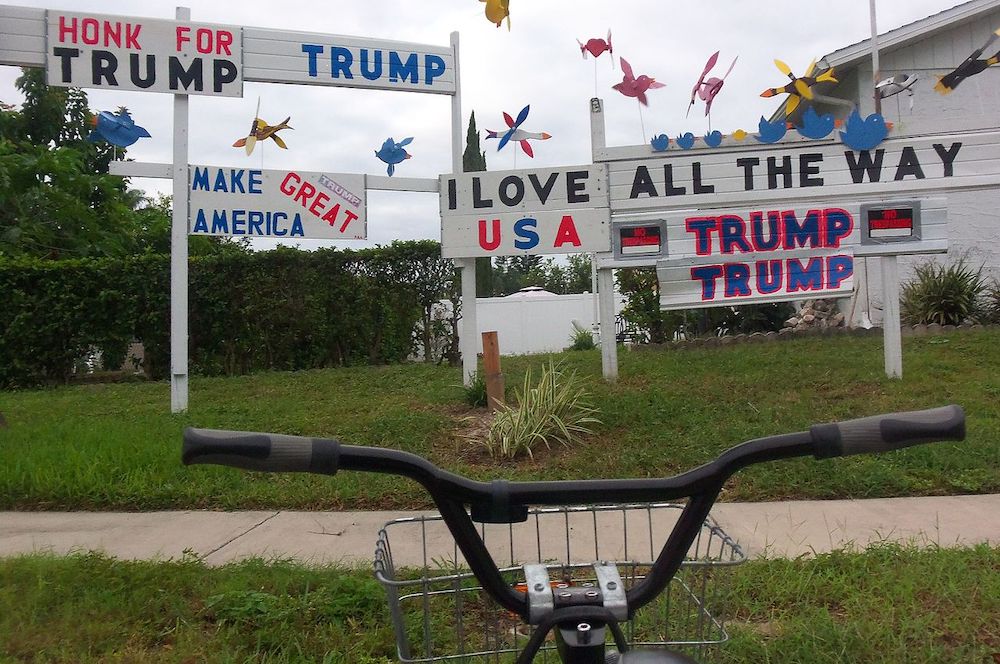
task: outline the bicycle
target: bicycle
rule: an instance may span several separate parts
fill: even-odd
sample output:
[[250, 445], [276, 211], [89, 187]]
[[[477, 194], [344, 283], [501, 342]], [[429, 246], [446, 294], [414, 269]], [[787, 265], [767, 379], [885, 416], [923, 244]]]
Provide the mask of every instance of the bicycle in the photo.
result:
[[[965, 417], [961, 407], [952, 405], [928, 410], [879, 415], [834, 423], [813, 425], [809, 430], [747, 441], [728, 450], [709, 463], [671, 478], [650, 479], [542, 481], [512, 482], [505, 480], [475, 481], [441, 469], [419, 456], [390, 449], [346, 445], [334, 440], [275, 434], [186, 429], [182, 455], [183, 464], [216, 464], [257, 471], [335, 474], [339, 469], [385, 473], [411, 478], [427, 489], [471, 571], [487, 593], [498, 605], [534, 628], [517, 657], [517, 664], [531, 664], [553, 629], [559, 661], [568, 664], [690, 664], [696, 661], [679, 651], [631, 648], [620, 625], [663, 591], [679, 569], [727, 478], [750, 464], [809, 455], [819, 459], [866, 453], [880, 453], [928, 442], [965, 439]], [[598, 560], [593, 563], [594, 585], [552, 582], [546, 564], [524, 564], [524, 587], [511, 586], [497, 566], [474, 523], [516, 524], [527, 520], [530, 506], [573, 505], [601, 505], [609, 503], [654, 503], [687, 498], [674, 527], [648, 570], [628, 586], [614, 563]], [[609, 632], [615, 648], [605, 646]]]

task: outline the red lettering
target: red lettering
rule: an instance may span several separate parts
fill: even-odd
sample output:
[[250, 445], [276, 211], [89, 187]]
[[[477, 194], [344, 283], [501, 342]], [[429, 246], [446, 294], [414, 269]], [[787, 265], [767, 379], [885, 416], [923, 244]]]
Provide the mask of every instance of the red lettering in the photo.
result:
[[232, 44], [234, 39], [232, 33], [228, 31], [219, 31], [217, 38], [217, 54], [221, 54], [224, 50], [227, 55], [232, 55], [230, 47]]
[[130, 24], [126, 24], [126, 32], [125, 47], [137, 50], [142, 50], [138, 40], [142, 25], [140, 24], [134, 25]]
[[295, 195], [293, 200], [301, 203], [303, 207], [308, 207], [308, 200], [317, 193], [314, 186], [304, 181]]
[[285, 177], [279, 186], [279, 190], [283, 193], [290, 196], [294, 194], [296, 190], [296, 186], [288, 186], [288, 182], [294, 181], [296, 184], [301, 182], [301, 178], [294, 172], [289, 172]]
[[121, 47], [121, 30], [122, 24], [119, 22], [104, 21], [103, 27], [104, 35], [104, 47], [110, 47], [112, 42], [118, 47]]
[[95, 18], [84, 18], [81, 22], [81, 38], [83, 42], [88, 45], [96, 45], [99, 41], [100, 24]]
[[310, 207], [308, 208], [311, 213], [318, 217], [321, 216], [322, 211], [325, 207], [326, 202], [330, 200], [329, 196], [323, 193], [319, 193]]
[[67, 25], [65, 16], [59, 16], [59, 39], [60, 43], [65, 43], [67, 35], [71, 38], [71, 43], [77, 43], [78, 35], [77, 31], [78, 31], [77, 19], [75, 18], [70, 19], [70, 23]]
[[326, 221], [330, 226], [334, 226], [335, 222], [340, 210], [340, 204], [338, 203], [325, 214], [321, 219], [322, 221]]
[[339, 232], [344, 233], [347, 227], [350, 223], [356, 219], [358, 219], [358, 215], [354, 214], [352, 211], [345, 209], [345, 213], [347, 218], [341, 227]]
[[212, 53], [213, 39], [213, 31], [205, 28], [199, 28], [196, 32], [196, 48], [199, 53], [206, 54]]
[[177, 26], [175, 33], [176, 35], [176, 49], [178, 52], [182, 51], [183, 44], [190, 41], [190, 37], [186, 34], [190, 32], [189, 26]]
[[581, 246], [581, 242], [572, 217], [571, 215], [563, 215], [561, 222], [555, 238], [554, 247], [559, 247], [568, 242], [577, 247]]
[[479, 244], [484, 250], [491, 251], [499, 247], [501, 239], [500, 228], [500, 219], [492, 219], [492, 239], [487, 239], [487, 228], [485, 219], [479, 219]]

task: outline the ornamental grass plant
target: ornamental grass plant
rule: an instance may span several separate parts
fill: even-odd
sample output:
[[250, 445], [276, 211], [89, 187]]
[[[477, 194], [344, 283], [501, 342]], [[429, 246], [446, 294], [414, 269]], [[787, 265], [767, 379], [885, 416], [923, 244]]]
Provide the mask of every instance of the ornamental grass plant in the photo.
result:
[[593, 432], [589, 425], [601, 423], [595, 416], [599, 411], [590, 403], [590, 394], [575, 371], [566, 371], [561, 365], [551, 362], [542, 366], [537, 385], [533, 383], [531, 370], [526, 371], [522, 389], [516, 392], [517, 407], [501, 406], [489, 427], [485, 445], [492, 458], [499, 460], [510, 460], [525, 454], [530, 457], [539, 444], [551, 448], [554, 442], [569, 448]]
[[987, 281], [983, 276], [981, 267], [977, 270], [966, 264], [963, 258], [954, 263], [946, 266], [933, 262], [927, 262], [916, 266], [914, 278], [902, 286], [900, 300], [900, 309], [903, 322], [910, 325], [923, 324], [958, 325], [967, 322], [980, 322], [987, 313], [986, 300]]

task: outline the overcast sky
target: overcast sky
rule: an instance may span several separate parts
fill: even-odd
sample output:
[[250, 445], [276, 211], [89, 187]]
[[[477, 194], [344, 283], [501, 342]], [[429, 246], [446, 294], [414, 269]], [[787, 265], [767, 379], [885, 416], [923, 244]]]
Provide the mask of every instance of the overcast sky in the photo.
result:
[[[812, 59], [869, 37], [869, 0], [846, 0], [836, 3], [711, 0], [692, 2], [672, 0], [511, 0], [512, 31], [489, 24], [478, 0], [337, 0], [329, 2], [290, 0], [189, 0], [192, 21], [366, 37], [448, 46], [451, 32], [459, 31], [464, 138], [469, 113], [475, 111], [479, 129], [504, 129], [502, 111], [515, 115], [527, 103], [532, 107], [524, 129], [551, 133], [552, 139], [534, 143], [535, 159], [517, 155], [517, 168], [590, 164], [589, 99], [595, 95], [595, 63], [582, 58], [576, 41], [605, 36], [610, 27], [616, 60], [613, 71], [606, 53], [596, 63], [596, 94], [605, 100], [608, 145], [632, 145], [647, 142], [651, 134], [705, 133], [709, 127], [699, 105], [685, 118], [691, 89], [711, 53], [721, 51], [715, 74], [720, 76], [735, 56], [740, 58], [713, 106], [712, 127], [728, 133], [736, 129], [755, 131], [759, 116], [772, 114], [780, 99], [761, 99], [760, 91], [784, 83], [772, 60], [779, 57], [800, 73]], [[191, 96], [190, 163], [252, 167], [317, 171], [385, 175], [385, 165], [372, 154], [388, 136], [416, 138], [408, 149], [414, 157], [397, 167], [397, 176], [434, 177], [451, 171], [450, 100], [448, 96], [344, 88], [245, 83], [243, 98]], [[363, 247], [404, 239], [439, 239], [438, 201], [433, 194], [369, 192], [367, 241], [341, 242], [340, 246]], [[128, 155], [138, 161], [170, 162], [172, 145], [172, 98], [165, 94], [87, 90], [93, 110], [112, 110], [124, 104], [152, 135], [129, 148]], [[80, 0], [14, 3], [20, 5], [172, 20], [176, 3], [161, 1]], [[281, 151], [270, 143], [250, 156], [231, 146], [251, 121], [259, 96], [261, 118], [275, 124], [290, 114], [293, 130], [282, 133], [290, 149]], [[879, 0], [878, 32], [884, 32], [959, 4], [953, 0]], [[637, 102], [611, 89], [622, 77], [617, 57], [629, 59], [636, 74], [650, 74], [667, 87], [649, 92], [650, 105], [639, 114]], [[495, 141], [483, 141], [490, 171], [514, 168], [513, 143], [497, 154]], [[17, 103], [16, 68], [0, 66], [0, 101]], [[169, 192], [168, 181], [133, 180], [133, 185], [151, 192]], [[307, 241], [301, 247], [320, 246], [320, 241]]]

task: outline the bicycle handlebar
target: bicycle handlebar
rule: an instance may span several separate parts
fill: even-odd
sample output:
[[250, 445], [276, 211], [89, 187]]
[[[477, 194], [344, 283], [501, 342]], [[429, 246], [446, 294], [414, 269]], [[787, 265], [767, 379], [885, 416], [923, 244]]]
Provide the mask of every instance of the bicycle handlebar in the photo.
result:
[[408, 477], [420, 483], [430, 494], [472, 570], [487, 592], [502, 606], [528, 620], [526, 595], [513, 590], [504, 580], [472, 522], [512, 523], [527, 519], [527, 505], [603, 504], [619, 502], [654, 502], [684, 498], [690, 499], [645, 579], [632, 586], [625, 594], [630, 614], [656, 597], [674, 576], [726, 480], [740, 468], [759, 462], [810, 455], [818, 458], [885, 451], [937, 440], [964, 440], [965, 431], [964, 413], [958, 405], [926, 410], [896, 413], [814, 426], [808, 431], [767, 437], [736, 445], [705, 465], [673, 477], [648, 479], [582, 480], [510, 482], [501, 479], [483, 483], [441, 469], [418, 455], [391, 449], [345, 445], [333, 440], [274, 434], [185, 429], [182, 459], [184, 464], [217, 464], [258, 471], [334, 474], [340, 469], [385, 473]]

